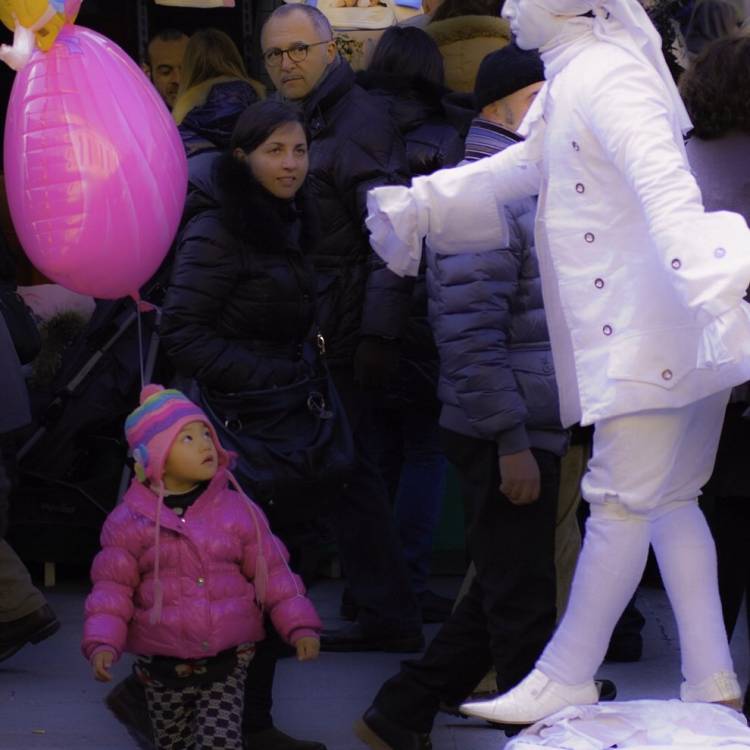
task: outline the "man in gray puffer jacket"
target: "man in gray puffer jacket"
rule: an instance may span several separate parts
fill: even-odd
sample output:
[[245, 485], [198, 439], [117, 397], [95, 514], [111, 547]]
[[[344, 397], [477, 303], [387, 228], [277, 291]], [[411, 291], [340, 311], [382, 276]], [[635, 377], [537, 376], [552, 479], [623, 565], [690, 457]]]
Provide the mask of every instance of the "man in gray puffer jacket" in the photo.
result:
[[[557, 391], [533, 239], [536, 199], [530, 198], [508, 206], [511, 246], [477, 254], [442, 255], [426, 252], [430, 320], [440, 356], [439, 397], [443, 405], [440, 420], [445, 454], [460, 472], [468, 505], [467, 542], [477, 573], [468, 590], [420, 660], [404, 662], [400, 672], [386, 683], [356, 728], [358, 736], [373, 747], [387, 746], [394, 750], [428, 748], [431, 727], [440, 703], [460, 704], [494, 663], [499, 691], [508, 689], [529, 672], [553, 632], [556, 616], [555, 536], [560, 458], [567, 448], [567, 434], [560, 424]], [[521, 139], [515, 131], [543, 82], [544, 72], [539, 55], [509, 46], [490, 54], [481, 64], [475, 90], [477, 115], [467, 136], [465, 158], [469, 162], [493, 154]]]

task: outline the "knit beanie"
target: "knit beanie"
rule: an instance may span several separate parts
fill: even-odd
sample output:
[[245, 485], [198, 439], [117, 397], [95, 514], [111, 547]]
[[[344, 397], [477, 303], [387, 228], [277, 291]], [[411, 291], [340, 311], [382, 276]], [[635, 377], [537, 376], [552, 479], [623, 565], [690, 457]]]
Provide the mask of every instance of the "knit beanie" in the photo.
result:
[[474, 95], [476, 111], [481, 111], [485, 106], [532, 84], [545, 80], [544, 67], [538, 51], [528, 51], [520, 49], [514, 42], [485, 56], [481, 63], [475, 80]]
[[160, 385], [150, 384], [143, 388], [140, 395], [140, 406], [129, 415], [125, 423], [126, 437], [134, 459], [136, 476], [140, 482], [148, 481], [154, 484], [161, 484], [165, 465], [172, 445], [183, 427], [191, 422], [200, 421], [206, 424], [210, 431], [217, 451], [219, 465], [228, 466], [228, 454], [223, 449], [213, 426], [204, 411], [186, 397], [181, 391], [174, 389], [166, 389]]

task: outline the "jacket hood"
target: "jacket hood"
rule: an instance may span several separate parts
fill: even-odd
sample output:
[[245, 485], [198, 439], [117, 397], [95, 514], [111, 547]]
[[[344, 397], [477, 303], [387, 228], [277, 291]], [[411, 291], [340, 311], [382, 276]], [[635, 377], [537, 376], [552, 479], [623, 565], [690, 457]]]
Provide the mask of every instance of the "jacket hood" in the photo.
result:
[[202, 150], [227, 148], [237, 118], [247, 107], [262, 98], [264, 90], [261, 84], [235, 78], [221, 77], [209, 80], [186, 91], [175, 104], [173, 115], [179, 126], [180, 133], [188, 156]]
[[448, 92], [446, 88], [419, 76], [407, 77], [379, 71], [362, 71], [356, 74], [356, 83], [373, 95], [387, 99], [391, 116], [402, 133], [410, 131], [434, 117], [442, 117], [444, 113], [442, 99]]
[[456, 42], [464, 41], [480, 37], [494, 37], [501, 38], [509, 42], [511, 38], [511, 32], [507, 21], [501, 17], [478, 15], [467, 15], [431, 22], [424, 29], [434, 40], [439, 47]]

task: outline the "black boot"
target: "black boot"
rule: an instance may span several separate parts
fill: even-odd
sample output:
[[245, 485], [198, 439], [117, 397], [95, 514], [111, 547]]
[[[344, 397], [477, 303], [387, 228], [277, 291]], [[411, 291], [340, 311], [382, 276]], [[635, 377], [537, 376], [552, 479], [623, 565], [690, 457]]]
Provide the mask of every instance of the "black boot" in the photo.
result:
[[105, 703], [109, 709], [124, 726], [141, 750], [154, 750], [155, 742], [152, 725], [148, 711], [144, 687], [132, 673], [116, 685], [106, 696]]
[[375, 750], [431, 750], [432, 745], [429, 733], [419, 733], [399, 725], [389, 719], [374, 706], [370, 706], [361, 719], [355, 721], [354, 730], [357, 737], [367, 745]]
[[0, 623], [0, 662], [10, 657], [28, 643], [36, 644], [54, 634], [60, 627], [60, 623], [50, 605], [45, 605], [25, 616], [10, 622]]
[[243, 739], [247, 750], [327, 750], [326, 746], [322, 743], [315, 741], [299, 740], [289, 736], [274, 727], [270, 727], [259, 731], [245, 734]]

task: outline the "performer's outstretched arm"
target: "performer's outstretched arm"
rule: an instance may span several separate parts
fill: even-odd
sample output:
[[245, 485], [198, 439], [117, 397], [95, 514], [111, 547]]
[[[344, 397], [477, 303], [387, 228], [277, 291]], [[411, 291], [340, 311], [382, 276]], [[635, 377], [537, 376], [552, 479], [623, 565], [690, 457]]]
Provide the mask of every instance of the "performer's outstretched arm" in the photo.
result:
[[385, 187], [372, 190], [368, 195], [368, 212], [367, 225], [371, 233], [371, 245], [393, 271], [400, 275], [417, 275], [424, 239], [434, 251], [445, 254], [478, 252], [508, 245], [508, 232], [503, 206], [510, 201], [538, 193], [540, 178], [536, 149], [532, 146], [539, 141], [534, 138], [514, 145], [497, 154], [460, 167], [441, 170], [429, 176], [414, 178], [411, 187]]

